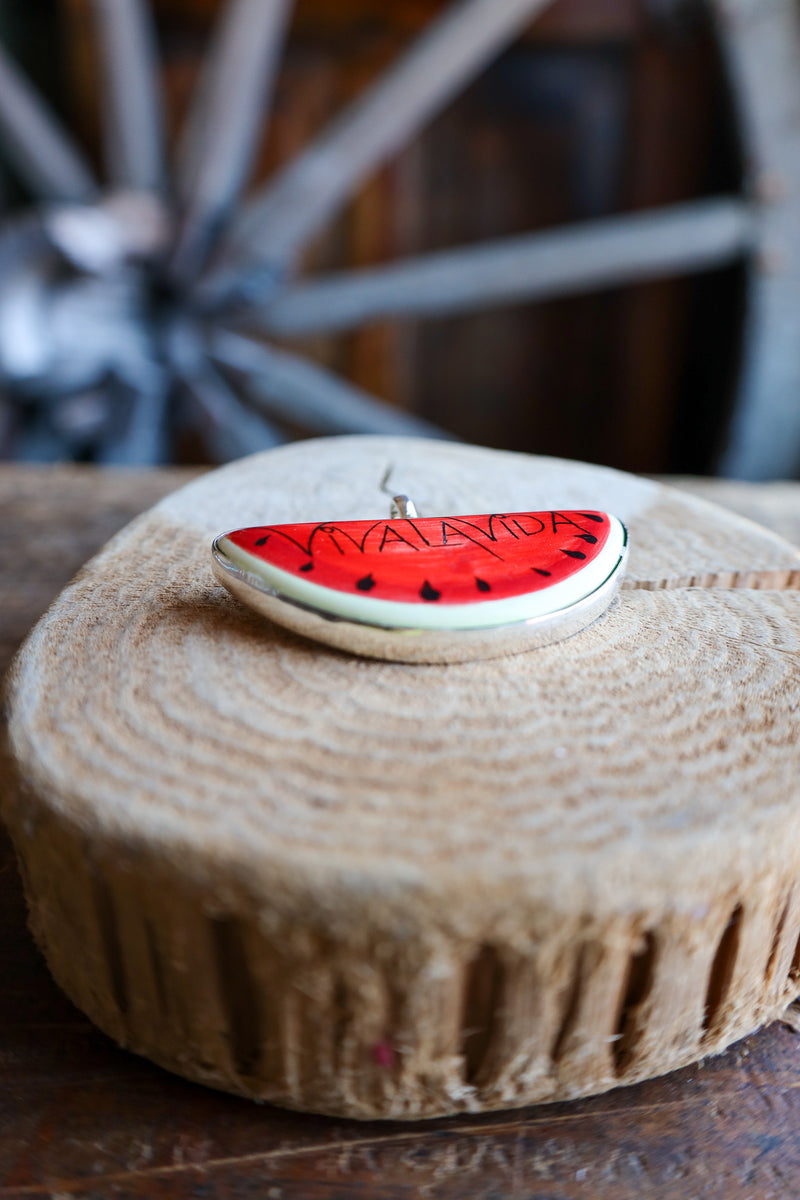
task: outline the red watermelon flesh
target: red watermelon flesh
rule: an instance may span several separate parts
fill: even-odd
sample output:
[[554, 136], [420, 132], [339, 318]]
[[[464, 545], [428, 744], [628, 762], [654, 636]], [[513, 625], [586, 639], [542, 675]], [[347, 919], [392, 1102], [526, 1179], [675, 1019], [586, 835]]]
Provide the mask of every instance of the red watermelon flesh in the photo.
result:
[[471, 604], [481, 600], [497, 600], [541, 591], [579, 573], [598, 557], [607, 542], [611, 525], [608, 514], [595, 510], [503, 514], [290, 524], [246, 528], [227, 534], [226, 539], [242, 550], [287, 573], [326, 588], [385, 601], [445, 605]]

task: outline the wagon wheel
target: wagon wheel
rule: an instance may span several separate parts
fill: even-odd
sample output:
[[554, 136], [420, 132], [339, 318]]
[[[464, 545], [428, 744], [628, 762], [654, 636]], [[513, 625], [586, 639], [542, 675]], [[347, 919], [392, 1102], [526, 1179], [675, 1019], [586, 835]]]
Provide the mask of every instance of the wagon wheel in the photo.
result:
[[228, 458], [282, 440], [283, 421], [317, 432], [442, 433], [270, 342], [269, 338], [350, 329], [378, 318], [436, 316], [706, 270], [749, 255], [752, 275], [744, 367], [723, 470], [750, 477], [793, 473], [800, 462], [800, 144], [795, 134], [800, 112], [800, 23], [792, 0], [711, 0], [738, 100], [749, 168], [747, 195], [723, 197], [421, 256], [400, 263], [297, 282], [293, 271], [302, 248], [343, 206], [361, 182], [422, 128], [544, 9], [550, 0], [456, 0], [403, 56], [297, 157], [241, 204], [290, 16], [291, 0], [230, 0], [221, 17], [169, 181], [165, 162], [153, 34], [145, 0], [94, 0], [104, 66], [108, 191], [104, 195], [79, 152], [8, 58], [0, 51], [0, 126], [11, 160], [41, 202], [38, 212], [8, 225], [0, 241], [0, 373], [8, 395], [48, 397], [20, 447], [29, 457], [69, 452], [70, 440], [93, 436], [99, 461], [154, 462], [168, 455], [171, 398], [177, 386], [187, 392], [220, 454]]

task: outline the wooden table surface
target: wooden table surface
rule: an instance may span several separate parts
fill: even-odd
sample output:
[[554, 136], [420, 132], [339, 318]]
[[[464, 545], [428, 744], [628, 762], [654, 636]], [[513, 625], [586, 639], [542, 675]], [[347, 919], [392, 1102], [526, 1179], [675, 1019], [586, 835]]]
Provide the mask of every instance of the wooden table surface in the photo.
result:
[[[0, 836], [0, 1197], [149, 1197], [161, 1200], [195, 1197], [271, 1200], [446, 1200], [554, 1200], [558, 1198], [764, 1200], [800, 1196], [800, 1037], [781, 1024], [751, 1036], [721, 1056], [667, 1077], [580, 1102], [414, 1124], [364, 1124], [284, 1112], [191, 1085], [117, 1048], [59, 994], [27, 933], [22, 895], [10, 845]], [[85, 559], [128, 519], [189, 477], [189, 472], [117, 473], [77, 467], [33, 468], [6, 466], [0, 468], [0, 668], [4, 668], [28, 628]], [[800, 542], [800, 484], [750, 485], [684, 480], [681, 485], [724, 503]]]

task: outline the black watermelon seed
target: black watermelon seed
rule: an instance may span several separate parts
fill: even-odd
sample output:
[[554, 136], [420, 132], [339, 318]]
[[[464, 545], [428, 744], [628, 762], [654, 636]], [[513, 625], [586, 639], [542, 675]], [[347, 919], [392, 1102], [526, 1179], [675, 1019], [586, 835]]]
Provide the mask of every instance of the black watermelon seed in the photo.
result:
[[438, 601], [440, 597], [441, 593], [432, 587], [430, 583], [426, 580], [423, 586], [420, 590], [420, 594], [423, 599], [427, 601]]
[[375, 581], [371, 573], [364, 577], [363, 577], [357, 581], [356, 586], [359, 590], [368, 591], [372, 589], [375, 585]]
[[604, 518], [598, 514], [588, 513], [580, 513], [579, 515], [585, 518], [599, 523], [603, 523]]
[[491, 585], [486, 581], [477, 577], [476, 578], [476, 582], [478, 590], [482, 592], [489, 592], [491, 589]]
[[263, 546], [268, 540], [270, 535], [268, 534], [263, 536], [255, 541], [255, 546]]
[[552, 574], [550, 571], [538, 568], [533, 568], [531, 569], [542, 576], [548, 577]]
[[575, 536], [579, 538], [590, 544], [596, 544], [598, 540], [596, 536], [587, 533], [583, 533]]
[[313, 568], [313, 562], [307, 562], [300, 567], [301, 572], [310, 572]]
[[577, 559], [586, 559], [586, 553], [576, 550], [563, 550], [563, 553], [572, 558]]

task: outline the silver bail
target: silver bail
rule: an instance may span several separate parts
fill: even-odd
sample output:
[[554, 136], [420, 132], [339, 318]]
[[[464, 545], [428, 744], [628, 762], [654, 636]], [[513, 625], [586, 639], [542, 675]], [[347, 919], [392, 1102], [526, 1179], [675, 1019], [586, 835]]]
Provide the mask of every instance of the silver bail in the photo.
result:
[[416, 508], [412, 500], [407, 496], [402, 494], [393, 497], [390, 510], [391, 518], [403, 518], [408, 519], [417, 517], [418, 515]]

